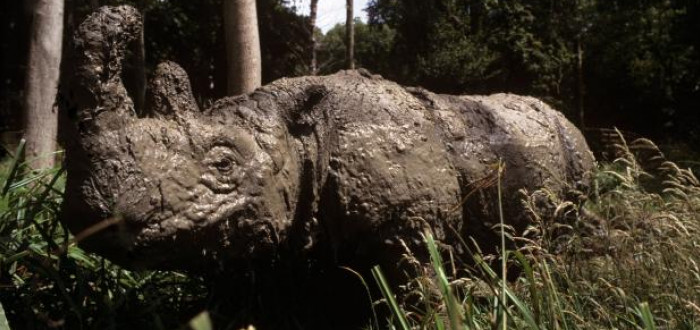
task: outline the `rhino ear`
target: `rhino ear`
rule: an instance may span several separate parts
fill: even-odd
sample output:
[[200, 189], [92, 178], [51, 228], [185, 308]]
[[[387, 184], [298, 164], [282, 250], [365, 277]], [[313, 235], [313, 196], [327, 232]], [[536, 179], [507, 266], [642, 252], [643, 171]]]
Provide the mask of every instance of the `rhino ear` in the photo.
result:
[[190, 113], [200, 111], [194, 99], [187, 74], [179, 65], [173, 62], [165, 62], [158, 65], [153, 78], [151, 79], [147, 93], [146, 102], [147, 115], [156, 117], [172, 119], [186, 116]]
[[313, 84], [305, 88], [303, 93], [298, 98], [296, 104], [296, 109], [290, 113], [290, 117], [289, 120], [291, 125], [300, 128], [313, 126], [317, 123], [324, 121], [324, 109], [319, 106], [329, 93], [329, 91], [326, 86]]

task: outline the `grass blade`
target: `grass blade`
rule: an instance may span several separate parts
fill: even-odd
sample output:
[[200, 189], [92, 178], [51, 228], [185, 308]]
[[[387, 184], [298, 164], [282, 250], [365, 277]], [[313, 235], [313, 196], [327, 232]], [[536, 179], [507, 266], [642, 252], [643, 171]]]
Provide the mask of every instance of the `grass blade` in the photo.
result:
[[1, 303], [0, 304], [0, 330], [10, 330], [10, 328], [9, 323], [7, 319], [6, 314], [3, 307]]
[[207, 311], [203, 311], [197, 315], [189, 321], [189, 326], [194, 330], [211, 330], [213, 329], [213, 325], [210, 317], [208, 312]]
[[453, 329], [460, 329], [463, 324], [461, 319], [462, 317], [462, 312], [460, 306], [457, 302], [457, 300], [452, 291], [444, 271], [444, 267], [436, 244], [432, 235], [428, 230], [424, 234], [427, 245], [431, 258], [432, 263], [437, 276], [440, 289], [447, 304], [447, 311], [450, 322], [450, 327]]
[[540, 316], [539, 307], [541, 303], [541, 297], [540, 299], [539, 289], [535, 280], [534, 273], [531, 265], [520, 251], [514, 251], [513, 253], [516, 258], [521, 266], [529, 284], [528, 288], [531, 296], [532, 304], [531, 304], [534, 310], [534, 317], [538, 325], [540, 320]]
[[352, 269], [348, 267], [339, 267], [344, 270], [348, 271], [356, 276], [361, 282], [366, 291], [367, 297], [368, 295], [369, 302], [372, 306], [372, 311], [374, 324], [376, 328], [376, 329], [380, 329], [377, 315], [373, 303], [374, 301], [372, 297], [370, 289], [363, 277], [362, 275]]
[[[512, 301], [516, 308], [520, 313], [522, 317], [525, 321], [529, 329], [540, 329], [531, 311], [524, 302], [519, 299], [512, 291], [512, 290], [505, 285], [502, 286], [508, 300]], [[498, 281], [498, 275], [480, 256], [475, 256], [474, 259], [487, 276], [488, 275], [492, 280]], [[503, 306], [505, 311], [509, 310]]]
[[648, 303], [643, 301], [636, 310], [636, 312], [641, 319], [645, 330], [656, 330], [654, 319]]
[[11, 184], [15, 179], [18, 173], [21, 162], [25, 149], [26, 139], [21, 139], [19, 144], [15, 152], [9, 174], [3, 187], [2, 191], [0, 195], [4, 197], [10, 189]]
[[406, 318], [405, 312], [400, 308], [389, 285], [384, 276], [379, 266], [374, 266], [371, 271], [376, 281], [379, 286], [380, 290], [387, 301], [392, 312], [392, 313], [397, 319], [402, 330], [410, 330], [411, 328]]
[[[501, 300], [503, 303], [503, 310], [505, 310], [506, 303], [506, 294], [505, 292], [507, 284], [507, 267], [508, 251], [506, 250], [505, 225], [503, 216], [502, 187], [501, 182], [502, 174], [505, 169], [503, 161], [499, 159], [497, 171], [497, 183], [498, 205], [500, 229], [501, 251], [501, 279], [502, 291]], [[501, 316], [502, 322], [502, 330], [507, 330], [507, 314], [505, 313]]]

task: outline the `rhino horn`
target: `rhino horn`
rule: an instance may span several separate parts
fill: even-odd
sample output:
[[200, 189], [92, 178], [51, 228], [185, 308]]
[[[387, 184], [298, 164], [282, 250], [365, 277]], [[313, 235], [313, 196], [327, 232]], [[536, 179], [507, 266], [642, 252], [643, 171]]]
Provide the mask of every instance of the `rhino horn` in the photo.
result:
[[75, 74], [77, 83], [75, 94], [81, 131], [94, 133], [104, 130], [111, 130], [122, 126], [135, 117], [134, 103], [127, 93], [121, 77], [122, 69], [122, 61], [125, 56], [127, 45], [136, 39], [143, 27], [140, 14], [133, 7], [127, 6], [102, 7], [88, 17], [79, 27], [74, 37], [76, 52], [76, 69]]
[[147, 103], [148, 115], [159, 118], [176, 119], [187, 117], [191, 113], [199, 112], [200, 111], [194, 99], [187, 74], [178, 64], [169, 61], [161, 63], [157, 67], [154, 76], [150, 81], [146, 99]]

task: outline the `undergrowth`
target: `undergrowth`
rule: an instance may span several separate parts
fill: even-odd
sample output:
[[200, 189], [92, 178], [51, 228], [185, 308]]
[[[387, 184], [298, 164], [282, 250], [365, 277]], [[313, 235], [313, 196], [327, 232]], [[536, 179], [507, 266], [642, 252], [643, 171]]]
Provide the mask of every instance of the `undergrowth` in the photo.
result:
[[[573, 200], [560, 199], [561, 194], [544, 189], [522, 193], [533, 222], [526, 232], [516, 236], [502, 225], [495, 228], [514, 248], [505, 252], [501, 244], [500, 256], [484, 256], [474, 249], [473, 260], [467, 265], [456, 264], [447, 252], [441, 251], [429, 232], [424, 234], [432, 265], [415, 264], [419, 274], [402, 289], [410, 299], [395, 298], [395, 284], [387, 282], [379, 268], [371, 270], [383, 298], [374, 303], [375, 308], [384, 304], [391, 313], [375, 313], [367, 328], [430, 329], [696, 329], [700, 319], [700, 217], [700, 183], [692, 172], [660, 158], [660, 153], [650, 141], [640, 139], [629, 146], [622, 145], [619, 159], [602, 165], [592, 174], [593, 184], [590, 191], [567, 194], [581, 197]], [[82, 251], [64, 226], [57, 221], [64, 183], [64, 172], [60, 167], [33, 172], [23, 163], [10, 159], [0, 165], [0, 302], [12, 329], [60, 328], [77, 329], [162, 329], [185, 328], [206, 329], [211, 326], [207, 310], [213, 313], [208, 284], [200, 278], [175, 272], [136, 272], [125, 270], [96, 255]], [[630, 149], [651, 151], [653, 157], [640, 161]], [[15, 155], [22, 155], [21, 145]]]
[[[577, 201], [560, 200], [558, 195], [545, 189], [532, 192], [523, 191], [524, 201], [534, 222], [520, 237], [514, 237], [504, 228], [501, 237], [509, 237], [518, 249], [504, 252], [510, 267], [495, 269], [488, 260], [499, 256], [484, 256], [474, 253], [472, 266], [462, 266], [466, 274], [448, 279], [451, 268], [461, 266], [443, 262], [430, 232], [424, 235], [434, 269], [425, 269], [408, 286], [421, 300], [409, 306], [392, 305], [392, 324], [402, 329], [696, 329], [700, 323], [700, 215], [700, 183], [691, 171], [664, 160], [663, 155], [651, 141], [642, 139], [620, 146], [620, 157], [611, 163], [601, 165], [593, 174], [593, 188]], [[515, 269], [520, 273], [515, 281], [503, 281], [506, 269]], [[385, 298], [392, 296], [391, 287], [384, 285], [382, 292]], [[646, 164], [640, 164], [635, 156], [638, 152], [645, 155]]]
[[[203, 284], [198, 279], [174, 272], [133, 272], [125, 270], [96, 255], [84, 251], [76, 245], [67, 229], [57, 221], [65, 180], [62, 167], [33, 171], [17, 157], [0, 163], [0, 258], [0, 301], [12, 329], [37, 329], [52, 328], [75, 329], [174, 329], [185, 323], [203, 308], [201, 304], [206, 293]], [[14, 155], [20, 155], [24, 152], [22, 143]]]

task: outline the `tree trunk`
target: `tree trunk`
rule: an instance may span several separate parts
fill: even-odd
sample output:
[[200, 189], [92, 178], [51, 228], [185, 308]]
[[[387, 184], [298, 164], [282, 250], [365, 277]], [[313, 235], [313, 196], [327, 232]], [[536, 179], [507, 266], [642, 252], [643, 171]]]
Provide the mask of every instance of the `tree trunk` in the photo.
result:
[[[146, 90], [145, 53], [145, 44], [144, 35], [145, 24], [137, 39], [129, 46], [133, 57], [130, 64], [132, 72], [131, 72], [133, 83], [132, 98], [134, 102], [134, 106], [137, 113], [143, 113], [144, 109]], [[146, 12], [144, 7], [140, 9], [142, 19], [145, 23], [145, 18]]]
[[311, 40], [311, 57], [310, 70], [312, 75], [317, 75], [318, 73], [317, 55], [318, 43], [315, 33], [316, 25], [318, 0], [310, 0], [310, 17], [309, 21], [310, 25], [309, 27]]
[[256, 7], [256, 0], [224, 0], [224, 11], [223, 16], [226, 41], [227, 61], [227, 94], [233, 96], [252, 92], [261, 85], [261, 59]]
[[583, 51], [582, 46], [581, 37], [578, 37], [576, 41], [576, 62], [577, 84], [577, 105], [579, 117], [579, 121], [580, 129], [585, 129], [585, 110], [584, 103], [585, 89], [583, 71]]
[[55, 160], [52, 154], [56, 148], [57, 126], [57, 107], [55, 103], [59, 81], [62, 45], [64, 6], [64, 0], [37, 0], [33, 9], [33, 15], [30, 39], [29, 52], [25, 90], [25, 125], [26, 153], [29, 159], [35, 159], [30, 165], [34, 168], [52, 167]]
[[354, 56], [354, 28], [353, 5], [353, 0], [347, 0], [346, 9], [346, 51], [347, 69], [355, 69]]

